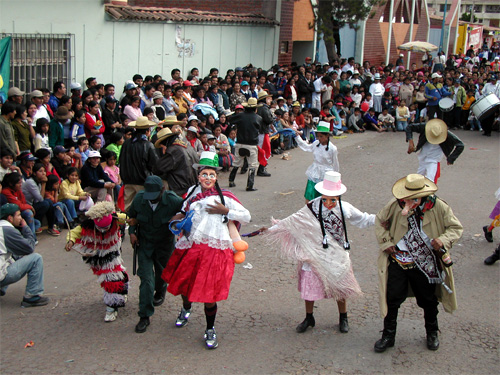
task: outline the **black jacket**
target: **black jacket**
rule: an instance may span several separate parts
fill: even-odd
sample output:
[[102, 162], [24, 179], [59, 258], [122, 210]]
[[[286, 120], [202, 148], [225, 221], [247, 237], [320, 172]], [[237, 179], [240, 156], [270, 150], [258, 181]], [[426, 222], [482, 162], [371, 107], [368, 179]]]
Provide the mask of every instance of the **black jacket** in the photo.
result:
[[230, 120], [231, 124], [236, 125], [237, 129], [237, 144], [254, 145], [258, 145], [258, 141], [259, 131], [264, 124], [261, 116], [256, 113], [250, 112], [244, 112], [231, 116]]
[[105, 182], [112, 182], [108, 175], [104, 171], [100, 164], [94, 168], [90, 164], [88, 160], [84, 165], [81, 170], [81, 185], [84, 190], [86, 187], [103, 188]]
[[[462, 141], [455, 135], [449, 131], [447, 137], [445, 141], [439, 145], [446, 157], [448, 163], [453, 164], [454, 162], [463, 151], [464, 149], [464, 145]], [[406, 129], [406, 140], [414, 139], [412, 133], [415, 132], [420, 134], [418, 142], [416, 147], [416, 151], [420, 150], [427, 141], [425, 133], [425, 124], [409, 124]]]
[[123, 145], [120, 154], [120, 175], [124, 184], [144, 185], [144, 181], [148, 176], [153, 175], [153, 169], [158, 161], [158, 156], [152, 143], [147, 140], [144, 135], [136, 134], [132, 139], [128, 139]]
[[307, 104], [312, 102], [312, 94], [315, 90], [314, 88], [313, 81], [312, 80], [308, 82], [307, 81], [304, 76], [300, 76], [298, 81], [296, 84], [297, 89], [298, 93], [298, 97], [300, 98], [304, 96], [306, 99]]
[[263, 125], [264, 125], [260, 130], [260, 134], [265, 134], [269, 132], [269, 125], [273, 124], [274, 119], [269, 107], [267, 104], [263, 104], [263, 106], [259, 107], [257, 111], [257, 114], [262, 117]]

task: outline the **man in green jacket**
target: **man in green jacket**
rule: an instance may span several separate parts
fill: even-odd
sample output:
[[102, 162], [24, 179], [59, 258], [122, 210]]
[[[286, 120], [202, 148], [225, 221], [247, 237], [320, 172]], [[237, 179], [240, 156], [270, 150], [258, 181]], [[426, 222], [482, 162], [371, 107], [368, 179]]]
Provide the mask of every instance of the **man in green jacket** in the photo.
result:
[[141, 280], [139, 291], [139, 313], [140, 320], [134, 329], [138, 333], [144, 333], [150, 323], [149, 319], [154, 313], [154, 307], [163, 304], [167, 285], [161, 278], [162, 273], [173, 251], [175, 244], [175, 238], [168, 226], [171, 219], [181, 208], [183, 200], [173, 192], [164, 190], [162, 179], [155, 175], [146, 177], [144, 188], [135, 197], [127, 213], [130, 218], [135, 219], [130, 221], [129, 233], [132, 246], [137, 246], [138, 266], [137, 274]]
[[71, 117], [71, 115], [68, 110], [65, 106], [60, 106], [57, 110], [54, 116], [54, 119], [51, 120], [49, 124], [50, 130], [49, 141], [49, 145], [52, 149], [57, 146], [64, 146], [64, 126]]
[[464, 87], [460, 85], [460, 80], [455, 78], [454, 82], [454, 86], [449, 89], [452, 94], [451, 98], [455, 101], [455, 104], [452, 115], [452, 124], [451, 129], [463, 128], [460, 124], [462, 109], [467, 97], [466, 95], [466, 91]]

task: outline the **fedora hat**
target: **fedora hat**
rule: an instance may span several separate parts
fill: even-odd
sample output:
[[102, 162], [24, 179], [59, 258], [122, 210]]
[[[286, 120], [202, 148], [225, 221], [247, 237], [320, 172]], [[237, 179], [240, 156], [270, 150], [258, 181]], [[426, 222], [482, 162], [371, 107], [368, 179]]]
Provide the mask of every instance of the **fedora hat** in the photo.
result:
[[316, 184], [315, 187], [316, 190], [323, 195], [328, 196], [339, 196], [345, 193], [347, 189], [346, 186], [342, 184], [341, 180], [341, 176], [340, 172], [330, 171], [325, 172], [324, 180]]
[[266, 98], [271, 96], [267, 91], [263, 90], [261, 90], [258, 94], [257, 102], [258, 101], [260, 101], [265, 99]]
[[146, 129], [152, 126], [156, 125], [156, 123], [152, 121], [151, 121], [145, 116], [139, 116], [136, 121], [133, 121], [128, 124], [128, 126], [137, 129]]
[[160, 148], [163, 141], [169, 137], [174, 135], [177, 133], [172, 133], [172, 131], [167, 127], [165, 128], [164, 128], [157, 133], [157, 140], [155, 143], [155, 148]]
[[247, 103], [242, 103], [243, 107], [248, 108], [256, 108], [262, 106], [262, 104], [258, 104], [258, 102], [256, 98], [250, 97], [252, 98], [249, 98]]
[[447, 125], [443, 120], [439, 119], [432, 119], [426, 123], [425, 128], [425, 135], [428, 142], [432, 144], [439, 144], [443, 143], [446, 139], [448, 134]]
[[64, 106], [59, 106], [55, 114], [54, 113], [54, 117], [56, 117], [56, 119], [65, 120], [70, 119], [72, 116], [69, 112], [68, 108]]
[[409, 174], [409, 175], [400, 179], [394, 184], [392, 188], [392, 192], [395, 198], [400, 199], [414, 199], [428, 196], [437, 191], [438, 189], [437, 185], [433, 182], [427, 178], [422, 175], [418, 174]]
[[207, 151], [203, 151], [200, 156], [200, 158], [199, 163], [197, 163], [193, 164], [193, 168], [197, 170], [200, 168], [207, 167], [214, 168], [212, 169], [219, 170], [223, 168], [219, 166], [219, 157], [215, 152]]

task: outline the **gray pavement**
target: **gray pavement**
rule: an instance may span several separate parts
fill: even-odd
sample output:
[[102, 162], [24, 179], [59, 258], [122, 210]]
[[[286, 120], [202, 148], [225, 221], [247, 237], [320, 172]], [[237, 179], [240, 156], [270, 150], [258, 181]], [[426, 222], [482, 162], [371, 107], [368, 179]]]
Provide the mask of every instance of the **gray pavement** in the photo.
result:
[[[372, 228], [364, 230], [348, 226], [354, 272], [364, 293], [362, 297], [348, 302], [350, 333], [338, 333], [338, 311], [334, 301], [325, 300], [315, 303], [316, 327], [298, 335], [294, 328], [304, 317], [304, 307], [296, 288], [295, 265], [278, 259], [276, 249], [268, 248], [261, 237], [251, 238], [246, 260], [254, 267], [248, 270], [237, 264], [229, 299], [219, 303], [216, 326], [221, 341], [216, 351], [204, 350], [203, 335], [205, 323], [202, 304], [196, 304], [188, 325], [180, 330], [173, 325], [180, 306], [180, 298], [168, 295], [165, 303], [156, 312], [146, 333], [136, 335], [139, 278], [132, 276], [129, 301], [114, 323], [104, 323], [102, 292], [95, 278], [77, 254], [64, 252], [65, 234], [57, 239], [42, 234], [37, 249], [44, 257], [46, 294], [52, 298], [51, 303], [44, 307], [25, 309], [20, 307], [25, 281], [10, 286], [5, 297], [0, 297], [1, 345], [0, 370], [2, 374], [199, 374], [203, 373], [232, 374], [490, 374], [498, 373], [499, 343], [499, 263], [488, 267], [482, 263], [500, 241], [500, 230], [494, 231], [495, 242], [491, 244], [484, 240], [481, 227], [489, 223], [488, 216], [495, 202], [494, 193], [499, 186], [499, 134], [495, 132], [490, 139], [475, 132], [456, 131], [465, 143], [465, 150], [454, 166], [443, 166], [438, 195], [449, 203], [464, 226], [464, 235], [452, 252], [459, 309], [452, 316], [440, 309], [441, 348], [436, 352], [426, 350], [423, 314], [411, 298], [401, 307], [395, 347], [382, 354], [373, 353], [373, 344], [380, 336], [383, 320], [379, 317], [376, 260], [378, 252]], [[391, 186], [397, 179], [417, 170], [416, 154], [407, 155], [403, 133], [378, 134], [370, 132], [333, 140], [338, 147], [342, 178], [348, 190], [343, 198], [366, 212], [376, 213], [391, 197]], [[233, 191], [252, 214], [252, 223], [242, 228], [243, 234], [270, 224], [270, 217], [284, 218], [302, 207], [306, 178], [304, 173], [313, 156], [296, 149], [290, 152], [290, 161], [273, 157], [268, 168], [273, 177], [256, 179], [257, 192], [244, 192], [246, 178], [238, 174]], [[127, 235], [123, 248], [125, 265], [131, 273], [132, 264], [131, 249]], [[220, 177], [222, 187], [227, 187], [227, 172]], [[34, 347], [23, 348], [28, 341], [34, 341]]]

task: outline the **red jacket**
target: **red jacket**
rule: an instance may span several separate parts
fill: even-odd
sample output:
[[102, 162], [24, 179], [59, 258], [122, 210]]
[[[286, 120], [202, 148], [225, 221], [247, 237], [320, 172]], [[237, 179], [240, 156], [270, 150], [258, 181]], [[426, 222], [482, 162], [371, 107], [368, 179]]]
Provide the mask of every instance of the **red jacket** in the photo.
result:
[[99, 129], [99, 133], [97, 134], [103, 134], [105, 129], [105, 126], [103, 122], [99, 113], [96, 116], [96, 120], [94, 120], [88, 112], [84, 115], [86, 116], [85, 131], [87, 138], [91, 139], [89, 138], [92, 136], [91, 131], [92, 130], [96, 130], [95, 126], [98, 122], [100, 123], [96, 125], [101, 125]]
[[21, 211], [28, 210], [32, 210], [32, 206], [28, 204], [27, 203], [24, 195], [22, 191], [22, 190], [17, 191], [17, 192], [13, 190], [10, 188], [3, 188], [2, 193], [7, 199], [9, 203], [17, 204], [19, 207]]

